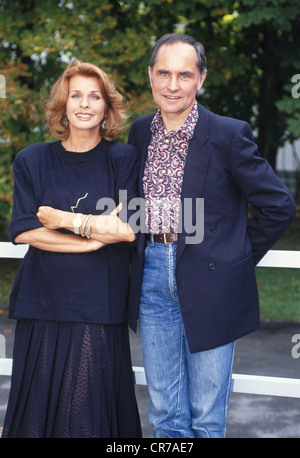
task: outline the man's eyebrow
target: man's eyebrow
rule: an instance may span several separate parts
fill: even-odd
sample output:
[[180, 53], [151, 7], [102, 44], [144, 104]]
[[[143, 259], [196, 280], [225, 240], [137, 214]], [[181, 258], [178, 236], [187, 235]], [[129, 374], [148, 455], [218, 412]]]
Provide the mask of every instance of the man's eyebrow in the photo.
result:
[[[181, 75], [190, 75], [190, 76], [194, 74], [194, 72], [187, 70], [186, 71], [182, 71], [178, 73]], [[164, 68], [161, 68], [157, 69], [157, 72], [160, 73], [169, 73], [169, 70], [163, 69]]]

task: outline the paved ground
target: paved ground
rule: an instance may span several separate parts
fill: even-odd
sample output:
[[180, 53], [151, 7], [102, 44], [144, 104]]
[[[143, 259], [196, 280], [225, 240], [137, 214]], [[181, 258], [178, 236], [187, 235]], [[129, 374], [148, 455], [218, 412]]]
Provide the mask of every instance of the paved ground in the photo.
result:
[[[227, 438], [300, 438], [300, 399], [231, 393], [227, 426]], [[293, 336], [300, 335], [300, 324], [278, 323], [266, 323], [256, 332], [239, 340], [236, 346], [234, 369], [234, 373], [300, 378], [300, 348], [296, 348], [297, 342], [292, 342]], [[146, 386], [136, 386], [136, 392], [141, 416], [144, 438], [152, 437], [151, 427], [148, 422], [147, 415], [149, 400]], [[11, 358], [14, 336], [14, 323], [8, 320], [6, 316], [0, 314], [0, 336], [5, 336], [6, 346], [6, 356]], [[0, 376], [0, 427], [2, 426], [5, 413], [10, 384], [10, 377]], [[139, 334], [131, 333], [132, 357], [134, 366], [143, 366], [142, 359]]]

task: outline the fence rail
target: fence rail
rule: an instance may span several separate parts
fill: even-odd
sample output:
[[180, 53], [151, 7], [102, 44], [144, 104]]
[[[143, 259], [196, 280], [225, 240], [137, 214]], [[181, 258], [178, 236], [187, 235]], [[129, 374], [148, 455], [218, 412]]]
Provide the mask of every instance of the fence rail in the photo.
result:
[[[248, 375], [244, 374], [232, 374], [232, 391], [239, 393], [300, 398], [300, 379], [277, 377]], [[300, 268], [300, 251], [270, 250], [260, 262], [257, 267], [267, 267]], [[0, 242], [0, 258], [22, 258], [28, 249], [28, 245], [14, 245], [8, 242]], [[12, 371], [12, 358], [0, 358], [0, 375], [10, 376]], [[144, 369], [143, 367], [132, 366], [135, 378], [136, 385], [147, 385]]]

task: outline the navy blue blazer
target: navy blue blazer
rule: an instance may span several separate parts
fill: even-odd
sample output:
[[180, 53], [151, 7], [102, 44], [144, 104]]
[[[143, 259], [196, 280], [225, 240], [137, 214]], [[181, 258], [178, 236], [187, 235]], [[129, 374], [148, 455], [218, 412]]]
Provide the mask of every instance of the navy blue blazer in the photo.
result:
[[[199, 118], [188, 152], [184, 175], [181, 200], [183, 208], [187, 198], [204, 198], [204, 237], [201, 243], [194, 244], [188, 242], [193, 234], [189, 233], [183, 220], [182, 230], [178, 237], [176, 274], [178, 293], [182, 314], [191, 353], [218, 347], [235, 340], [255, 330], [259, 325], [259, 304], [255, 270], [255, 265], [280, 238], [294, 219], [296, 210], [295, 203], [289, 191], [275, 173], [267, 161], [260, 157], [249, 125], [245, 122], [216, 115], [198, 104]], [[139, 194], [143, 197], [142, 179], [147, 150], [150, 138], [150, 127], [154, 114], [138, 119], [133, 123], [129, 136], [129, 142], [138, 149], [140, 157], [139, 184]], [[130, 295], [131, 310], [137, 310], [141, 286], [144, 259], [145, 235], [140, 233], [132, 267]], [[256, 209], [256, 216], [250, 223], [248, 220], [248, 203]]]

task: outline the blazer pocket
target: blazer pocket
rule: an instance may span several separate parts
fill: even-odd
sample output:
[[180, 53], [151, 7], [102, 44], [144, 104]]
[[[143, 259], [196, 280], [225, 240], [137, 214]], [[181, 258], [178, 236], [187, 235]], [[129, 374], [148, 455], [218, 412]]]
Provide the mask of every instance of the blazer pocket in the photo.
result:
[[254, 265], [254, 261], [252, 252], [243, 255], [230, 261], [229, 260], [229, 265], [232, 266], [236, 265], [240, 263], [242, 263], [252, 258]]

